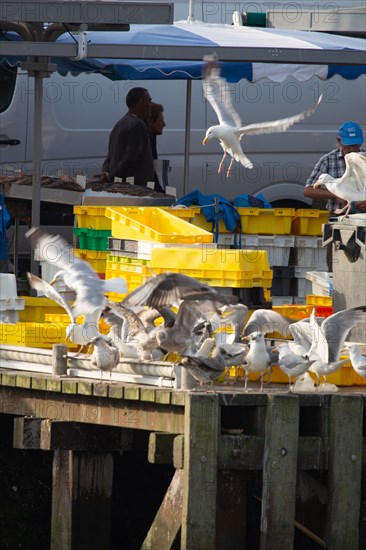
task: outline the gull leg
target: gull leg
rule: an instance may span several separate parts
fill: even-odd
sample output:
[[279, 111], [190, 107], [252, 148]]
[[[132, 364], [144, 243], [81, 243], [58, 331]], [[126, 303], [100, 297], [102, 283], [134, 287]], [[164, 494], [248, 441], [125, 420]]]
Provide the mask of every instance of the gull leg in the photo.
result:
[[218, 170], [218, 173], [221, 173], [222, 171], [224, 161], [227, 155], [226, 151], [225, 151], [223, 156], [220, 162]]
[[245, 371], [245, 378], [244, 391], [247, 391], [248, 376], [248, 372], [246, 368]]
[[231, 176], [231, 169], [234, 161], [234, 157], [232, 157], [228, 168], [226, 176], [227, 178]]
[[260, 381], [261, 379], [260, 391], [263, 392], [263, 384], [264, 372], [262, 372], [261, 374]]

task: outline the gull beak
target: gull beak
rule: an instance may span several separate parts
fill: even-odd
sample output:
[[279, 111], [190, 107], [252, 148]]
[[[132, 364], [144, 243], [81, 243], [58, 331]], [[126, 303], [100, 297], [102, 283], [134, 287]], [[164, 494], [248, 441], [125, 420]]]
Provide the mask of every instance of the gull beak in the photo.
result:
[[242, 342], [249, 342], [249, 340], [250, 340], [248, 336], [242, 336], [241, 339]]
[[315, 189], [321, 186], [322, 185], [320, 181], [317, 181], [317, 183], [316, 181], [314, 185], [313, 183], [313, 189]]
[[202, 142], [203, 146], [204, 145], [207, 143], [208, 139], [209, 138], [205, 137]]
[[56, 282], [55, 278], [54, 280], [53, 278], [48, 284], [51, 286], [53, 286]]

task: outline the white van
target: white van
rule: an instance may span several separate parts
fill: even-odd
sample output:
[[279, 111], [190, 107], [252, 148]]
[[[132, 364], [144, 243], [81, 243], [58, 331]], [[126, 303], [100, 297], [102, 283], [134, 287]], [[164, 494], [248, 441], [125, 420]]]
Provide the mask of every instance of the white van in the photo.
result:
[[[313, 105], [322, 92], [324, 99], [314, 114], [283, 133], [247, 137], [243, 139], [243, 148], [255, 167], [249, 170], [236, 163], [230, 178], [217, 172], [222, 153], [218, 140], [213, 140], [203, 147], [202, 140], [208, 127], [216, 123], [216, 116], [211, 107], [203, 98], [201, 81], [192, 82], [192, 103], [189, 172], [189, 191], [198, 188], [205, 194], [219, 193], [231, 199], [242, 193], [255, 194], [261, 192], [267, 200], [276, 206], [297, 205], [308, 202], [303, 196], [303, 186], [315, 162], [321, 155], [335, 147], [338, 126], [347, 120], [355, 120], [363, 125], [366, 119], [365, 76], [349, 81], [336, 76], [325, 82], [317, 78], [301, 83], [289, 77], [281, 84], [264, 80], [254, 83], [243, 80], [238, 83], [228, 85], [236, 108], [244, 123], [248, 123], [278, 119], [298, 113]], [[126, 112], [125, 95], [132, 86], [148, 87], [153, 100], [164, 105], [166, 125], [163, 135], [158, 138], [158, 151], [160, 159], [169, 159], [171, 165], [170, 184], [176, 187], [178, 196], [183, 195], [186, 81], [112, 81], [101, 75], [89, 74], [63, 77], [55, 73], [43, 82], [43, 132], [42, 173], [52, 175], [62, 172], [70, 176], [83, 172], [89, 177], [99, 173], [107, 151], [109, 133], [114, 124]], [[34, 81], [22, 69], [0, 69], [0, 174], [8, 174], [15, 170], [30, 171], [32, 160]], [[195, 16], [212, 22], [213, 16], [210, 6], [215, 3], [195, 1]], [[174, 19], [187, 17], [187, 3], [177, 2]], [[229, 8], [227, 2], [222, 2], [215, 21], [220, 21]], [[241, 8], [241, 3], [230, 2], [231, 9]]]

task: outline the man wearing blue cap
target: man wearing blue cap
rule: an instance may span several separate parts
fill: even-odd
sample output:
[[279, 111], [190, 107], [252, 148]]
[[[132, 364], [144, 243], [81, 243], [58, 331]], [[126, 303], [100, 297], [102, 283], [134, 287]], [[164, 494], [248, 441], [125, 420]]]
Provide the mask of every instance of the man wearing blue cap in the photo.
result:
[[[345, 172], [346, 168], [345, 161], [345, 155], [351, 152], [356, 152], [365, 151], [361, 147], [364, 140], [361, 126], [357, 122], [349, 121], [343, 124], [339, 127], [337, 140], [340, 147], [326, 154], [319, 159], [306, 183], [303, 196], [314, 199], [327, 199], [326, 207], [329, 212], [337, 214], [337, 210], [343, 208], [347, 203], [326, 189], [320, 188], [314, 189], [313, 185], [319, 178], [321, 174], [326, 173], [335, 178], [341, 178]], [[353, 205], [356, 211], [366, 212], [366, 201], [360, 201]]]
[[[346, 168], [344, 155], [353, 152], [365, 151], [361, 147], [364, 140], [361, 126], [357, 122], [349, 121], [341, 125], [338, 130], [338, 135], [337, 139], [339, 147], [326, 154], [319, 159], [306, 183], [303, 196], [318, 200], [327, 199], [326, 207], [330, 214], [335, 213], [337, 216], [337, 211], [345, 206], [346, 202], [323, 187], [314, 189], [313, 186], [319, 178], [321, 174], [326, 173], [335, 178], [340, 178], [344, 175]], [[366, 201], [359, 201], [354, 204], [350, 204], [352, 208], [351, 213], [360, 212], [366, 212]], [[328, 270], [332, 273], [332, 245], [327, 245], [327, 260]]]

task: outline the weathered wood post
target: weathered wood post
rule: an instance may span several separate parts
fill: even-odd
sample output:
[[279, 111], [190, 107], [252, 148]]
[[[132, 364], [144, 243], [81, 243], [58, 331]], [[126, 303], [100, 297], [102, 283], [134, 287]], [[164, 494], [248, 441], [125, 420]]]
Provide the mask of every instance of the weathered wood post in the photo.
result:
[[362, 452], [363, 410], [363, 397], [359, 395], [345, 396], [337, 395], [331, 397], [329, 421], [329, 450], [328, 473], [328, 498], [326, 528], [326, 547], [333, 550], [354, 549], [359, 549], [359, 532], [361, 489]]
[[66, 375], [67, 371], [67, 355], [68, 349], [65, 344], [54, 344], [52, 348], [52, 374], [60, 376]]
[[268, 395], [267, 408], [263, 470], [262, 508], [261, 523], [261, 535], [260, 550], [293, 550], [294, 538], [294, 529], [296, 498], [296, 484], [299, 424], [299, 400], [298, 396], [280, 395]]
[[181, 550], [188, 550], [198, 549], [203, 550], [214, 550], [216, 538], [216, 503], [217, 481], [217, 458], [219, 422], [219, 395], [213, 394], [186, 393], [185, 406], [184, 459], [183, 499], [181, 542]]

